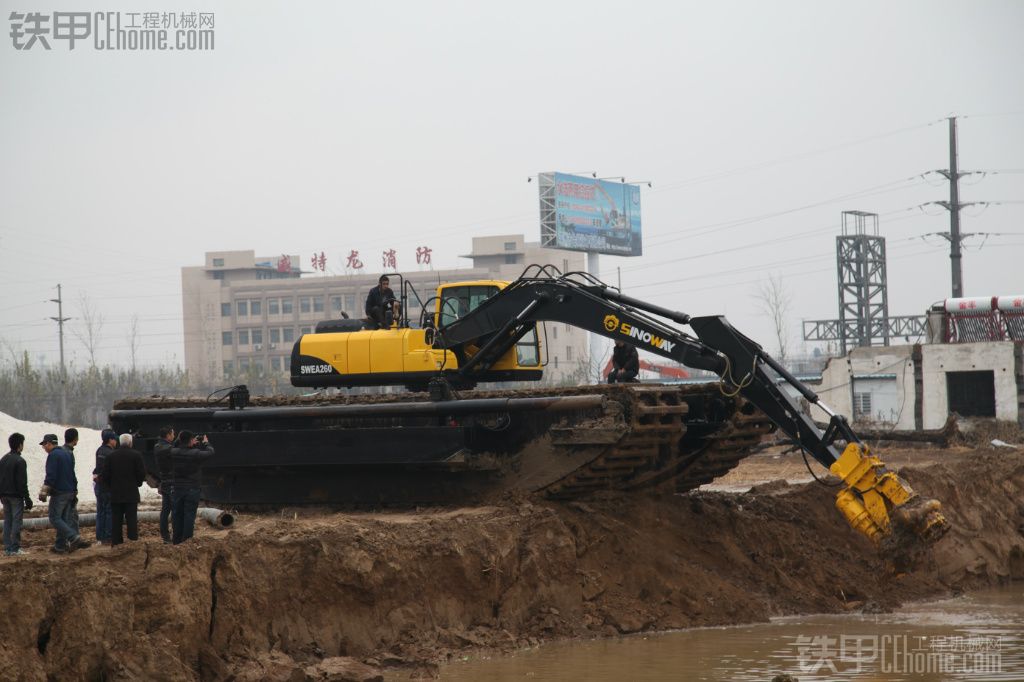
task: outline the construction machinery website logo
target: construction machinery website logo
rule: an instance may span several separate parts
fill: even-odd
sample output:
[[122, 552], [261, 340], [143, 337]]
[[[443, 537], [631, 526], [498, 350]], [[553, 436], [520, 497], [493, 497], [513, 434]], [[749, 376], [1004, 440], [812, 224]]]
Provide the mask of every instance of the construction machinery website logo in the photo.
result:
[[604, 327], [608, 332], [614, 332], [617, 330], [621, 333], [631, 338], [650, 345], [670, 353], [674, 347], [675, 343], [669, 341], [629, 323], [621, 323], [617, 316], [610, 314], [605, 316], [603, 321]]
[[215, 15], [211, 12], [184, 11], [180, 12], [78, 12], [56, 11], [50, 13], [34, 11], [28, 12], [11, 11], [9, 15], [11, 45], [17, 51], [50, 50], [63, 44], [69, 52], [81, 47], [102, 51], [212, 51], [215, 45]]
[[927, 636], [840, 634], [839, 636], [819, 635], [796, 635], [794, 644], [799, 672], [806, 674], [826, 674], [832, 679], [847, 679], [847, 674], [859, 678], [861, 673], [892, 675], [956, 675], [958, 679], [987, 679], [1002, 672], [1002, 657], [1003, 641], [1001, 636]]

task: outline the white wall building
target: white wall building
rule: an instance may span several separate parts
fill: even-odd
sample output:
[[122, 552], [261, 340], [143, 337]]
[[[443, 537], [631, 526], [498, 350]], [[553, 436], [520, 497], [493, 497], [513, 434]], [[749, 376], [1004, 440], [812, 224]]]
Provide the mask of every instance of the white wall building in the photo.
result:
[[1024, 346], [1011, 340], [954, 344], [939, 343], [886, 347], [856, 348], [843, 358], [833, 358], [823, 370], [821, 385], [814, 388], [822, 400], [857, 424], [891, 425], [898, 429], [940, 429], [951, 412], [966, 417], [982, 417], [1024, 423]]

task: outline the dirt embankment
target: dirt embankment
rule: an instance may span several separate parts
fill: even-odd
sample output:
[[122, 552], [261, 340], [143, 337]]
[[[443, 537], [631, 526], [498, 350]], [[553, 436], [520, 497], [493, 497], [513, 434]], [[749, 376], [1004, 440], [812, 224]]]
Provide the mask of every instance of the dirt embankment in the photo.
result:
[[920, 493], [940, 498], [954, 527], [920, 571], [899, 577], [888, 575], [868, 543], [847, 528], [832, 507], [832, 491], [816, 485], [767, 485], [751, 494], [696, 493], [685, 496], [613, 497], [562, 505], [521, 498], [484, 508], [377, 514], [363, 513], [242, 517], [234, 530], [222, 534], [203, 528], [195, 542], [179, 547], [167, 547], [152, 537], [120, 550], [88, 549], [63, 558], [45, 553], [50, 532], [26, 533], [32, 556], [1, 560], [0, 679], [366, 679], [373, 672], [344, 673], [347, 656], [374, 666], [405, 665], [428, 672], [433, 664], [471, 647], [515, 648], [558, 637], [608, 635], [646, 630], [757, 621], [773, 615], [897, 606], [901, 602], [1024, 577], [1024, 459], [1020, 454], [986, 454], [974, 452], [904, 473]]

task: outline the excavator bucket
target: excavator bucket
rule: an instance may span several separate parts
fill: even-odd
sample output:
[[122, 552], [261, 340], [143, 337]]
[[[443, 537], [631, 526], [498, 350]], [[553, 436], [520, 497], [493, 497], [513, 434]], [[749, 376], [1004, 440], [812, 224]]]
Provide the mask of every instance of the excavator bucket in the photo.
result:
[[850, 443], [830, 468], [831, 472], [843, 480], [847, 487], [837, 494], [836, 507], [853, 528], [870, 539], [881, 550], [884, 557], [902, 570], [917, 562], [918, 557], [947, 533], [950, 525], [941, 512], [941, 504], [936, 500], [923, 498], [916, 494], [908, 483], [892, 471], [887, 470], [881, 460], [871, 454], [867, 446], [860, 443]]

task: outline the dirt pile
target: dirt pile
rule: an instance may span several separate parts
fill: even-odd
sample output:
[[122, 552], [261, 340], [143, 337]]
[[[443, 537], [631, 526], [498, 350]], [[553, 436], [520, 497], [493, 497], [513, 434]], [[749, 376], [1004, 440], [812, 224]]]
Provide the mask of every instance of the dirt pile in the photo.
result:
[[522, 647], [556, 637], [589, 636], [764, 620], [773, 615], [896, 607], [902, 601], [938, 595], [1024, 576], [1024, 465], [1016, 455], [978, 453], [904, 474], [921, 493], [941, 499], [954, 528], [922, 569], [902, 577], [888, 574], [867, 541], [850, 531], [832, 507], [832, 491], [817, 485], [771, 485], [752, 494], [694, 493], [684, 496], [646, 497], [613, 496], [563, 505], [521, 498], [482, 508], [392, 513], [333, 513], [242, 517], [227, 534], [203, 528], [194, 543], [172, 548], [152, 539], [115, 551], [90, 548], [62, 558], [44, 552], [50, 533], [26, 533], [31, 557], [0, 560], [4, 578], [0, 594], [7, 618], [0, 619], [0, 679], [373, 679], [379, 667], [406, 666], [429, 673], [432, 665], [466, 649]]

